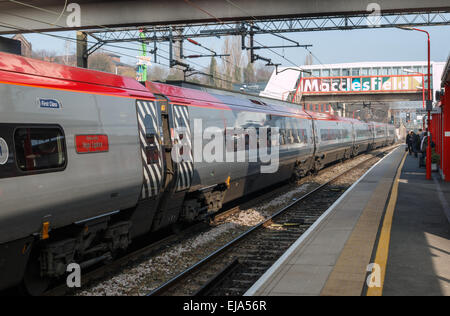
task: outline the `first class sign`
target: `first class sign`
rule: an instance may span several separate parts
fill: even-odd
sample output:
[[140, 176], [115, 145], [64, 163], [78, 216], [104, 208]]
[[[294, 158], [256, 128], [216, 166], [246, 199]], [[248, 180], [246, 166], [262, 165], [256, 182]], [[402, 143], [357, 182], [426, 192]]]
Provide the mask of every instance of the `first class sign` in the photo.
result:
[[422, 90], [422, 76], [400, 75], [402, 76], [376, 76], [354, 77], [328, 77], [326, 78], [322, 77], [302, 78], [300, 86], [302, 93], [310, 94], [321, 93], [338, 93], [361, 92], [371, 93], [388, 92], [414, 92]]
[[82, 154], [88, 153], [109, 152], [109, 143], [107, 135], [77, 135], [75, 138], [76, 149], [77, 153]]

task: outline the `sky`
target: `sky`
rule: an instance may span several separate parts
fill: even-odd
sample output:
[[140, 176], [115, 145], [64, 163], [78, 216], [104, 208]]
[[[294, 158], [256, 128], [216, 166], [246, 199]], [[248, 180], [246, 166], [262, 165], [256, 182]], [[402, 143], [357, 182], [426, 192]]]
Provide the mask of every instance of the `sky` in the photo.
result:
[[[325, 64], [372, 61], [423, 61], [427, 59], [427, 38], [425, 33], [394, 28], [373, 28], [369, 29], [336, 31], [285, 33], [283, 35], [300, 43], [314, 45], [309, 49], [314, 55], [313, 64]], [[450, 26], [421, 27], [430, 33], [431, 41], [431, 61], [446, 61], [450, 53]], [[284, 66], [303, 65], [308, 52], [302, 48], [275, 49], [279, 53], [294, 63], [292, 63], [268, 50], [257, 50], [258, 54], [271, 59], [276, 63], [280, 63]], [[26, 38], [31, 41], [34, 50], [43, 49], [54, 51], [62, 55], [65, 50], [65, 41], [40, 34], [26, 34]], [[255, 36], [256, 41], [264, 45], [273, 46], [291, 43], [269, 34]], [[214, 38], [196, 38], [203, 45], [212, 49], [219, 53], [223, 45], [224, 37], [220, 39]], [[135, 56], [139, 55], [137, 51], [121, 49], [114, 47], [105, 47], [106, 49], [128, 55], [122, 57], [122, 61], [131, 64], [136, 62]], [[209, 64], [209, 58], [194, 59], [193, 62], [200, 64], [205, 67]], [[137, 43], [119, 43], [114, 45], [137, 49]], [[75, 38], [75, 32], [60, 32], [55, 34]], [[202, 51], [199, 47], [186, 43], [184, 48]], [[167, 43], [160, 46], [161, 50], [168, 51]], [[76, 50], [73, 42], [70, 47], [72, 53]], [[167, 65], [168, 60], [160, 60]], [[161, 51], [160, 51], [162, 55], [169, 56]]]

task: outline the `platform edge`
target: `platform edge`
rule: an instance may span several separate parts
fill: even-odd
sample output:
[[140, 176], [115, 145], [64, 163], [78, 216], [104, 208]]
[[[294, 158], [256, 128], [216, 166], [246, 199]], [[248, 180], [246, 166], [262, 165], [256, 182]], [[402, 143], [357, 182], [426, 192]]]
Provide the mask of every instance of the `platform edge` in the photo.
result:
[[354, 187], [368, 175], [375, 167], [401, 147], [403, 146], [398, 146], [387, 155], [381, 159], [368, 170], [349, 188], [319, 217], [314, 224], [310, 227], [301, 235], [275, 263], [259, 278], [257, 282], [250, 287], [242, 296], [255, 296], [255, 294], [267, 281], [287, 260], [290, 256], [309, 236], [330, 214], [343, 199], [352, 191]]

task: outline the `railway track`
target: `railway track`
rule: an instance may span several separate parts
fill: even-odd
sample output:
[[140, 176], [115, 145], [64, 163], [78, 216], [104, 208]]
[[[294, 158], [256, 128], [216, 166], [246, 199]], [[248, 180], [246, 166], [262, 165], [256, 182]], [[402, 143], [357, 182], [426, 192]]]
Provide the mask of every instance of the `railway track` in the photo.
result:
[[[188, 227], [179, 233], [167, 234], [153, 242], [142, 247], [138, 247], [134, 250], [107, 264], [102, 264], [98, 267], [88, 271], [89, 272], [83, 274], [82, 281], [82, 287], [98, 281], [112, 274], [116, 273], [128, 265], [140, 260], [140, 258], [154, 255], [177, 242], [207, 228], [209, 225], [205, 221]], [[69, 288], [64, 284], [60, 284], [43, 293], [43, 296], [60, 296], [73, 294], [78, 290]]]
[[[218, 225], [227, 218], [241, 211], [242, 202], [239, 198], [237, 201], [229, 205], [224, 210], [210, 216], [205, 221], [196, 223], [183, 228], [178, 228], [172, 229], [175, 233], [163, 233], [162, 237], [157, 238], [153, 242], [142, 240], [137, 242], [143, 246], [134, 246], [135, 250], [130, 251], [120, 257], [109, 263], [101, 264], [89, 270], [83, 274], [81, 287], [83, 288], [100, 281], [110, 275], [114, 275], [133, 263], [138, 262], [143, 258], [154, 256], [175, 244], [207, 230], [212, 226]], [[42, 295], [45, 296], [59, 296], [76, 294], [79, 290], [68, 288], [65, 283], [56, 285]], [[260, 202], [277, 194], [277, 192], [268, 192], [273, 188], [269, 188], [256, 193], [252, 194], [250, 199], [254, 203]], [[275, 190], [280, 191], [291, 184], [283, 183]]]
[[[86, 288], [122, 271], [127, 267], [147, 258], [158, 255], [163, 251], [175, 245], [183, 240], [206, 231], [213, 226], [218, 226], [222, 224], [229, 218], [246, 209], [248, 205], [252, 205], [270, 200], [278, 196], [283, 192], [303, 183], [309, 183], [319, 176], [327, 173], [332, 167], [321, 170], [317, 175], [303, 178], [295, 184], [284, 183], [268, 190], [263, 190], [250, 196], [249, 199], [241, 199], [230, 205], [223, 211], [209, 218], [209, 221], [195, 224], [184, 229], [175, 234], [169, 234], [149, 244], [139, 247], [114, 261], [105, 265], [101, 265], [83, 274], [82, 281], [82, 288]], [[241, 269], [244, 261], [242, 259], [228, 258], [225, 265], [222, 263], [218, 263], [217, 273], [206, 280], [201, 281], [202, 285], [190, 294], [198, 292], [198, 295], [208, 295], [212, 288], [216, 288], [217, 280], [225, 278], [224, 276]], [[295, 220], [281, 224], [275, 223], [268, 220], [249, 230], [246, 234], [250, 234], [254, 230], [261, 226], [269, 226], [273, 228], [281, 229], [289, 226], [291, 229], [295, 227], [305, 228], [311, 220], [307, 216], [303, 216], [304, 220], [295, 222]], [[77, 295], [77, 290], [69, 289], [65, 284], [61, 284], [44, 293], [45, 296]], [[199, 265], [192, 265], [193, 270], [185, 271], [184, 278], [180, 274], [168, 282], [178, 282], [186, 277], [199, 268], [203, 263], [199, 263]], [[306, 196], [311, 195], [322, 186], [317, 184]], [[205, 257], [206, 262], [210, 262], [215, 255]], [[151, 295], [163, 295], [163, 292], [158, 290]], [[266, 270], [255, 267], [258, 273], [262, 272]], [[278, 242], [282, 241], [281, 236], [277, 236]], [[230, 242], [230, 246], [237, 242], [237, 240]], [[216, 255], [218, 255], [224, 251], [220, 250]], [[299, 201], [295, 201], [291, 204], [295, 204]], [[206, 284], [210, 285], [203, 289]], [[366, 155], [373, 155], [374, 152]], [[311, 219], [316, 215], [311, 215]], [[278, 255], [274, 253], [274, 258]], [[334, 167], [341, 165], [337, 164]]]
[[[326, 210], [372, 165], [393, 149], [392, 147], [373, 152], [371, 157], [323, 183], [315, 185], [309, 192], [296, 198], [288, 205], [283, 207], [262, 222], [246, 231], [163, 284], [146, 295], [151, 296], [174, 295], [241, 295], [256, 282], [259, 278]], [[233, 209], [229, 214], [233, 214], [239, 210]]]

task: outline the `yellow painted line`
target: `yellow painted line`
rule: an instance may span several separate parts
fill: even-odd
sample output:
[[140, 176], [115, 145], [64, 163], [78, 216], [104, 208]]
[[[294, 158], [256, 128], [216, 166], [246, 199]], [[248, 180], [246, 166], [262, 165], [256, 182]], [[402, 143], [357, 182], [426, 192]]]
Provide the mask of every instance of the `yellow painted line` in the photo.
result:
[[374, 263], [379, 265], [380, 269], [380, 287], [369, 287], [367, 291], [367, 296], [382, 296], [387, 264], [388, 257], [391, 232], [393, 217], [398, 196], [398, 191], [399, 181], [402, 169], [408, 153], [405, 153], [403, 158], [397, 171], [393, 185], [390, 198], [385, 215], [381, 232], [379, 240], [375, 259]]

